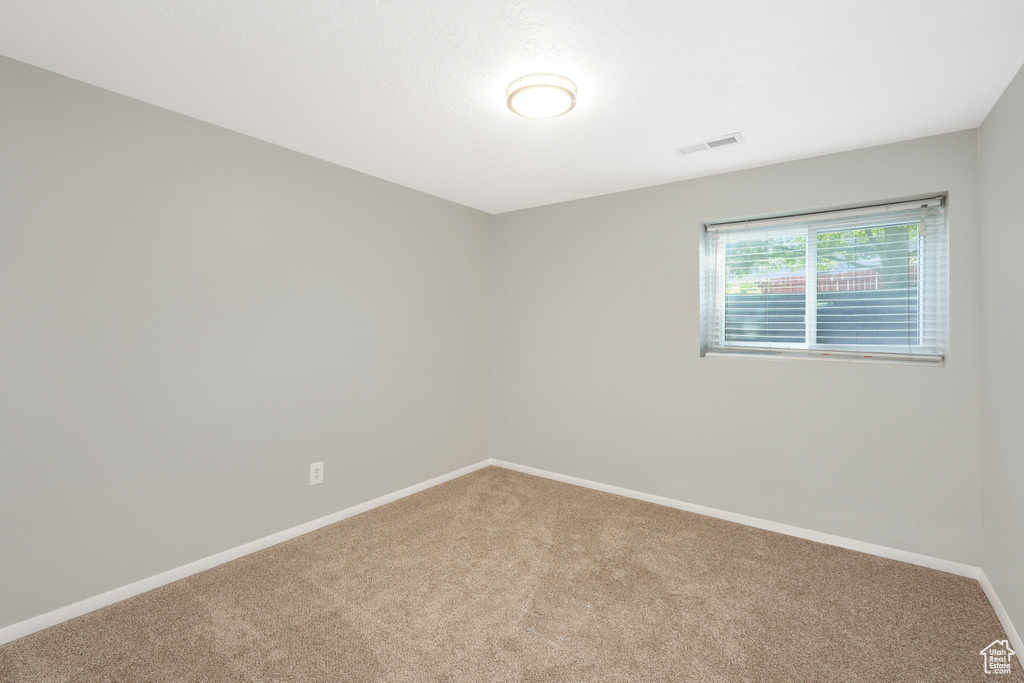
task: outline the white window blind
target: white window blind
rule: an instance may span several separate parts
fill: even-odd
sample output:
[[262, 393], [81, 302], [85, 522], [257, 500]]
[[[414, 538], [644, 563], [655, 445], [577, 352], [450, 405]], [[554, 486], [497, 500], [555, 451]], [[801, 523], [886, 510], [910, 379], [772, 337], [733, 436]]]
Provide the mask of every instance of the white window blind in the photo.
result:
[[947, 297], [947, 268], [944, 199], [937, 198], [759, 220], [707, 224], [704, 345], [709, 353], [746, 353], [835, 356], [939, 362], [945, 355]]

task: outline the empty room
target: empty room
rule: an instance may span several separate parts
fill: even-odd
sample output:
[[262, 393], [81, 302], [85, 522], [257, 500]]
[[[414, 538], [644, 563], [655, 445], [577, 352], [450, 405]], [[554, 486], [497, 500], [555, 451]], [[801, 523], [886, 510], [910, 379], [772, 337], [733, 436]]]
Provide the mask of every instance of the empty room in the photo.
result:
[[1010, 343], [1024, 333], [1017, 252], [1024, 253], [1024, 54], [1024, 3], [1012, 0], [817, 2], [512, 2], [0, 0], [0, 681], [1024, 681], [1024, 456], [1016, 427], [1024, 414], [1024, 361]]

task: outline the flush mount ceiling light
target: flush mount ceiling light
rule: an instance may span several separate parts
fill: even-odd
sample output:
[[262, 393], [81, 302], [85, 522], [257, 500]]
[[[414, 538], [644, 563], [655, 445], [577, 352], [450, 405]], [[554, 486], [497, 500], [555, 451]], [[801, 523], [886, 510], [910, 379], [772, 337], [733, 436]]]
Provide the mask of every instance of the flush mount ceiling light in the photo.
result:
[[541, 119], [558, 117], [567, 113], [576, 105], [576, 86], [570, 79], [554, 74], [534, 74], [518, 78], [507, 87], [507, 104], [510, 110], [524, 117]]

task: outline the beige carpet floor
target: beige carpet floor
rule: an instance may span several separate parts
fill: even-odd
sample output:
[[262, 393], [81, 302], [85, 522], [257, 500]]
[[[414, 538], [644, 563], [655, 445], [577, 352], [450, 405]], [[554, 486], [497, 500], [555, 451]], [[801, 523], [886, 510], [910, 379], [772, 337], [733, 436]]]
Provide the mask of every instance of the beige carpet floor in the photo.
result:
[[1010, 676], [985, 676], [979, 650], [1005, 634], [977, 581], [501, 469], [491, 467], [0, 647], [0, 681], [19, 681], [475, 681], [1024, 681], [1017, 659]]

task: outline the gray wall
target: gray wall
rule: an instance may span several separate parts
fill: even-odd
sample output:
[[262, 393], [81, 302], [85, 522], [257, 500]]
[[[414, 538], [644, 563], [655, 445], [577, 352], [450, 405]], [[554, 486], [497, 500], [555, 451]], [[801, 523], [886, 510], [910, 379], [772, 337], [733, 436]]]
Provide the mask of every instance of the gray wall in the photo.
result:
[[1021, 294], [1022, 279], [1019, 255], [1024, 253], [1024, 219], [1019, 206], [1024, 187], [1024, 69], [1015, 78], [980, 128], [979, 138], [983, 268], [982, 275], [982, 492], [983, 568], [1018, 630], [1024, 625], [1024, 499], [1020, 485], [1024, 480], [1024, 459], [1020, 431], [1024, 409], [1024, 357], [1016, 343], [1024, 337]]
[[[0, 441], [0, 627], [192, 561], [479, 461], [488, 456], [490, 216], [17, 63], [0, 57]], [[308, 488], [308, 464], [325, 460], [326, 483]]]
[[[492, 457], [735, 512], [974, 565], [980, 563], [979, 447], [979, 250], [976, 131], [972, 130], [505, 214], [494, 218]], [[900, 198], [949, 191], [951, 326], [947, 367], [700, 357], [699, 243], [704, 221]]]

